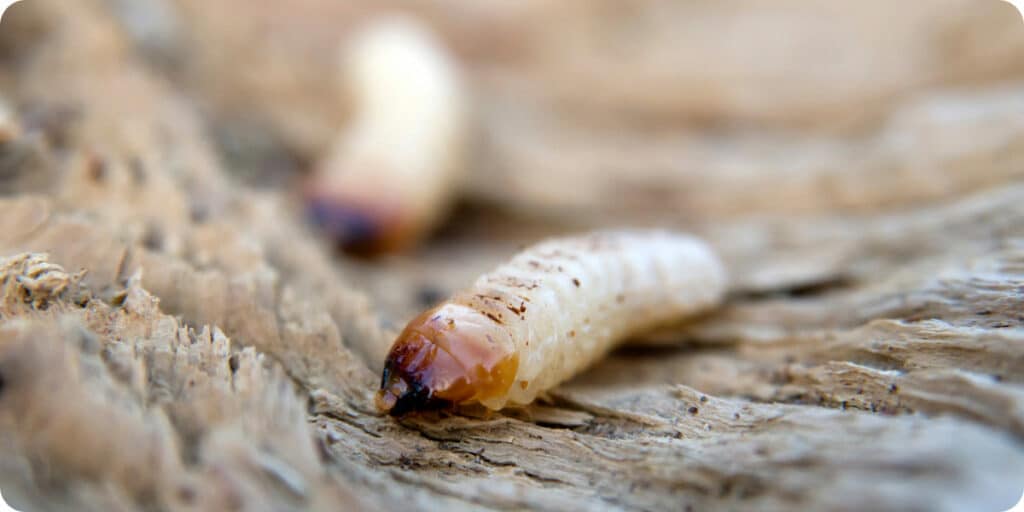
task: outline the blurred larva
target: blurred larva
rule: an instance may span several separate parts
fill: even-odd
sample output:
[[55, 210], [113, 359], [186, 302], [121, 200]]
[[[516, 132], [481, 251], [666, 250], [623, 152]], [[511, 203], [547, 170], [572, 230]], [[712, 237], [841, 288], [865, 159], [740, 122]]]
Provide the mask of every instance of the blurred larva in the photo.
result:
[[574, 238], [550, 240], [528, 249], [493, 271], [480, 277], [470, 289], [461, 292], [411, 321], [390, 348], [376, 401], [378, 408], [394, 415], [453, 404], [478, 402], [493, 410], [509, 404], [528, 404], [540, 393], [568, 379], [606, 353], [628, 335], [710, 308], [720, 301], [727, 285], [725, 269], [709, 247], [693, 237], [661, 231], [598, 232]]
[[467, 99], [456, 64], [426, 28], [409, 17], [390, 17], [376, 21], [354, 38], [343, 60], [343, 77], [354, 104], [354, 119], [306, 185], [307, 208], [316, 222], [345, 247], [372, 252], [398, 250], [413, 244], [429, 231], [446, 212], [464, 168]]

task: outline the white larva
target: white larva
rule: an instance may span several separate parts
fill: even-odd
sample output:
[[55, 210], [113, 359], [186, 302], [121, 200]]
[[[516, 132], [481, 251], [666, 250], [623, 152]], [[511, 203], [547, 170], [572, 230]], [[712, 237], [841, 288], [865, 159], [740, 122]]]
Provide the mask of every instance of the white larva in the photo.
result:
[[377, 20], [354, 37], [343, 58], [343, 78], [354, 105], [354, 118], [309, 182], [306, 191], [307, 202], [314, 219], [344, 244], [373, 251], [399, 250], [418, 241], [445, 213], [463, 172], [468, 102], [456, 63], [427, 27], [410, 18], [396, 16]]
[[478, 402], [491, 409], [499, 409], [509, 404], [529, 404], [540, 393], [564, 381], [595, 361], [631, 334], [708, 309], [721, 301], [727, 285], [726, 273], [718, 258], [704, 242], [689, 236], [661, 231], [619, 231], [546, 241], [528, 249], [491, 272], [480, 277], [473, 286], [412, 320], [394, 343], [387, 358], [377, 406], [394, 414], [445, 405]]

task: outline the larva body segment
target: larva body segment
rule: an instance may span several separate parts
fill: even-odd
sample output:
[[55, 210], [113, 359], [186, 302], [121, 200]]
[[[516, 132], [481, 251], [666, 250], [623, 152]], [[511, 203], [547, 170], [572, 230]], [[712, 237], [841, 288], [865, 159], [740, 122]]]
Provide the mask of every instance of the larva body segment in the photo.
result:
[[598, 232], [578, 237], [551, 240], [532, 247], [476, 281], [474, 285], [411, 321], [390, 349], [378, 398], [378, 406], [395, 414], [453, 403], [478, 402], [491, 409], [499, 409], [508, 404], [528, 404], [539, 394], [577, 374], [631, 334], [702, 311], [719, 303], [727, 286], [725, 269], [707, 245], [692, 237], [660, 231]]
[[393, 16], [377, 20], [354, 37], [343, 58], [342, 77], [354, 107], [354, 118], [307, 184], [305, 192], [308, 208], [313, 219], [344, 246], [366, 252], [394, 251], [413, 245], [432, 228], [447, 210], [464, 169], [467, 99], [456, 62], [425, 26], [410, 18]]

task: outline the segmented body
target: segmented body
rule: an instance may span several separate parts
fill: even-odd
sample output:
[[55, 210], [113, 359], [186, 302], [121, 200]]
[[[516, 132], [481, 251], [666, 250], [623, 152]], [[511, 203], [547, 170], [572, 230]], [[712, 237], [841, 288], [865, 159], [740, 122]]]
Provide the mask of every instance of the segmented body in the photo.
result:
[[439, 401], [460, 403], [477, 402], [495, 410], [510, 404], [528, 404], [540, 393], [572, 377], [634, 333], [708, 309], [720, 301], [727, 287], [724, 268], [707, 245], [692, 237], [660, 231], [605, 232], [544, 242], [523, 252], [491, 272], [480, 277], [473, 286], [413, 320], [395, 342], [388, 359], [379, 402], [380, 407], [401, 412]]

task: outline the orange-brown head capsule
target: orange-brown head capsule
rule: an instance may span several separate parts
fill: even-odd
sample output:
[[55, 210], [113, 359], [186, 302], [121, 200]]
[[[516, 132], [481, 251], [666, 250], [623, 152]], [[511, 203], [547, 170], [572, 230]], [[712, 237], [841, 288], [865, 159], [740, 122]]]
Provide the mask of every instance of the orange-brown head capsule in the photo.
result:
[[343, 248], [353, 253], [371, 255], [403, 250], [413, 240], [410, 236], [411, 226], [405, 220], [408, 215], [399, 205], [389, 206], [381, 192], [348, 190], [341, 186], [335, 186], [329, 183], [311, 182], [305, 189], [306, 211], [311, 221]]
[[514, 381], [519, 365], [511, 337], [505, 328], [478, 311], [460, 304], [448, 302], [426, 312], [410, 322], [393, 344], [386, 360], [380, 390], [376, 396], [377, 407], [395, 416], [413, 411], [433, 409], [466, 402], [483, 400], [506, 393]]

